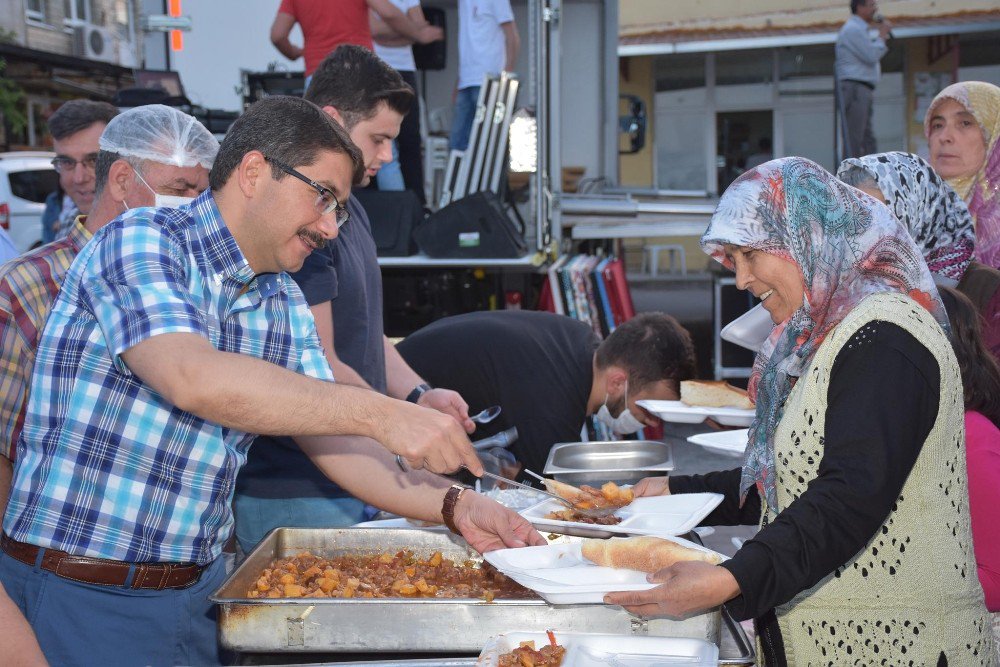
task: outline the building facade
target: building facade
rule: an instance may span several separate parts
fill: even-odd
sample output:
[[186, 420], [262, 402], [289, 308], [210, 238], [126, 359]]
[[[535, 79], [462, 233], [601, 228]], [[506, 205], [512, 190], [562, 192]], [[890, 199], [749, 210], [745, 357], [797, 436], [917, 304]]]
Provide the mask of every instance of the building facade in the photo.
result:
[[0, 149], [43, 148], [51, 144], [44, 121], [64, 100], [81, 97], [110, 101], [117, 90], [132, 83], [132, 70], [139, 66], [142, 53], [142, 31], [139, 25], [140, 12], [138, 0], [15, 0], [0, 4], [0, 56], [7, 93], [3, 95], [4, 105], [0, 107], [3, 118]]
[[[647, 104], [649, 133], [644, 150], [620, 157], [620, 180], [623, 185], [664, 190], [718, 194], [749, 165], [769, 156], [803, 155], [832, 170], [839, 153], [835, 129], [834, 48], [837, 32], [850, 13], [848, 0], [761, 0], [751, 3], [711, 0], [695, 3], [666, 3], [655, 0], [620, 0], [620, 91], [640, 97]], [[983, 80], [1000, 84], [1000, 7], [992, 0], [881, 0], [879, 9], [894, 25], [888, 53], [881, 61], [882, 77], [875, 94], [875, 131], [879, 150], [905, 150], [926, 155], [922, 126], [923, 112], [937, 91], [956, 80]]]

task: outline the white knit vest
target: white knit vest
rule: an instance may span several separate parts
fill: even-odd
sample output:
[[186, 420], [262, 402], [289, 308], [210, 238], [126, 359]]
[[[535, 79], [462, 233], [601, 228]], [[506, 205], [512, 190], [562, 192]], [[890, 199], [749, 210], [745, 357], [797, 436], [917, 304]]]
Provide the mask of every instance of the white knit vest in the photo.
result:
[[[930, 314], [912, 299], [898, 294], [879, 294], [866, 297], [825, 339], [805, 373], [800, 377], [789, 396], [775, 435], [776, 480], [778, 509], [789, 506], [816, 476], [824, 450], [825, 421], [830, 374], [839, 351], [850, 344], [855, 332], [864, 337], [866, 325], [874, 321], [892, 322], [910, 333], [934, 355], [940, 370], [940, 394], [938, 414], [932, 429], [890, 514], [870, 542], [842, 567], [776, 610], [789, 665], [936, 665], [943, 650], [950, 666], [993, 664], [992, 637], [973, 552], [968, 507], [962, 385], [957, 363], [947, 337]], [[872, 396], [871, 410], [890, 410], [895, 407], [891, 396]]]

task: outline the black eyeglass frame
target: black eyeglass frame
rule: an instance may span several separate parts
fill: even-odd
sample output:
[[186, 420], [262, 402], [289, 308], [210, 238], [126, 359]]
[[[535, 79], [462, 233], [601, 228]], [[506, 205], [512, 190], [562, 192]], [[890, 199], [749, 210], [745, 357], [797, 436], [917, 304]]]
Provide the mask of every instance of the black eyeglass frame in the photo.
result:
[[[350, 218], [350, 213], [340, 203], [334, 192], [309, 178], [295, 169], [274, 158], [264, 156], [265, 160], [273, 164], [287, 174], [296, 178], [309, 185], [317, 191], [316, 210], [323, 215], [329, 215], [332, 211], [336, 213], [335, 220], [339, 230]], [[328, 195], [333, 204], [332, 209], [325, 199]]]
[[[98, 152], [87, 154], [82, 160], [77, 160], [71, 157], [59, 155], [51, 160], [51, 164], [57, 173], [70, 173], [74, 171], [78, 165], [82, 165], [86, 170], [92, 172], [96, 171], [96, 163], [98, 159]], [[60, 165], [65, 165], [65, 169], [61, 168]]]

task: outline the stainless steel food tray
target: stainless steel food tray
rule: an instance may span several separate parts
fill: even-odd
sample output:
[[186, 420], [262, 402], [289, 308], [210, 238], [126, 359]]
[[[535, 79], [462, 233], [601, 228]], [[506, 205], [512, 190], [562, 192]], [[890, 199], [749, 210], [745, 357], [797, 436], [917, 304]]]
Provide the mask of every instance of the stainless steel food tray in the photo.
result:
[[438, 550], [450, 559], [481, 561], [481, 557], [460, 538], [445, 532], [414, 529], [345, 528], [339, 529], [303, 529], [281, 528], [272, 531], [209, 599], [218, 604], [219, 642], [228, 649], [244, 652], [415, 652], [478, 653], [489, 637], [512, 630], [539, 631], [555, 627], [567, 632], [590, 632], [702, 638], [718, 644], [722, 617], [719, 610], [680, 621], [636, 618], [620, 608], [601, 605], [550, 605], [542, 600], [496, 600], [490, 604], [477, 599], [254, 599], [244, 596], [271, 561], [307, 550], [326, 557], [349, 553], [375, 553], [408, 549], [424, 557]]
[[[309, 663], [300, 663], [297, 667], [321, 667], [331, 665], [339, 667], [476, 667], [479, 658], [471, 656], [441, 656], [433, 658], [410, 658], [395, 656], [390, 658], [356, 659], [339, 660], [334, 657], [315, 658], [311, 657]], [[719, 667], [748, 667], [755, 663], [755, 648], [741, 626], [723, 609], [723, 623], [718, 663]], [[242, 664], [268, 664], [265, 662], [245, 662]]]
[[550, 450], [543, 472], [560, 481], [573, 484], [614, 482], [619, 483], [632, 483], [647, 476], [665, 474], [674, 469], [672, 444], [653, 440], [567, 442], [555, 444]]

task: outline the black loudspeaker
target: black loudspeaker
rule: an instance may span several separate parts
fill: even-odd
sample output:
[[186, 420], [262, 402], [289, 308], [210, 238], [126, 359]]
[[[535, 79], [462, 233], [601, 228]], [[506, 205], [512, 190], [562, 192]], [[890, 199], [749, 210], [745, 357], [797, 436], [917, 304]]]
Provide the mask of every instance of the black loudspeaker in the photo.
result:
[[417, 195], [411, 191], [381, 191], [364, 188], [359, 188], [352, 191], [351, 196], [356, 198], [365, 210], [368, 216], [379, 256], [407, 256], [415, 254], [417, 250], [413, 237], [414, 230], [423, 219], [423, 210]]
[[[447, 39], [427, 44], [414, 44], [412, 48], [416, 69], [424, 71], [433, 70], [445, 70], [447, 63]], [[439, 27], [447, 33], [445, 12], [442, 8], [425, 6], [421, 8], [427, 21], [432, 25]]]
[[483, 191], [461, 198], [432, 214], [422, 222], [415, 232], [415, 239], [421, 251], [433, 258], [477, 259], [490, 258], [515, 258], [523, 256], [528, 250], [523, 234], [509, 217], [501, 201], [494, 192]]

